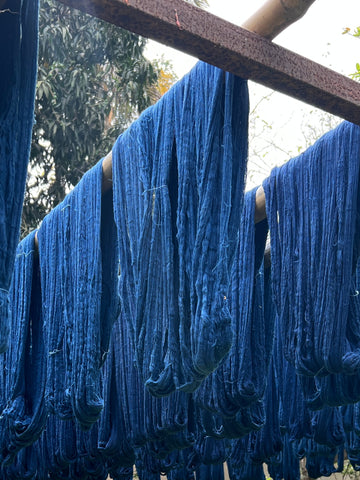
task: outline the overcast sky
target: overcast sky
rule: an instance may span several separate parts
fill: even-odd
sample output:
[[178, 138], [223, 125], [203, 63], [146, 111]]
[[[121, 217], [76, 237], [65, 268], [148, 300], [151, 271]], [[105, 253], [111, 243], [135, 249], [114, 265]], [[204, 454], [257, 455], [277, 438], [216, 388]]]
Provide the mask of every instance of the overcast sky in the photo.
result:
[[[274, 41], [288, 49], [346, 75], [354, 72], [356, 63], [360, 61], [360, 38], [355, 38], [349, 35], [342, 35], [345, 28], [353, 30], [360, 25], [360, 0], [316, 0], [304, 17], [278, 36]], [[313, 108], [277, 93], [272, 93], [268, 99], [262, 102], [256, 113], [259, 117], [258, 124], [252, 126], [254, 133], [250, 137], [251, 145], [255, 150], [263, 152], [264, 160], [258, 175], [255, 175], [253, 182], [258, 183], [267, 175], [274, 164], [281, 164], [291, 156], [295, 156], [305, 145], [311, 136], [308, 132], [320, 128], [319, 113]], [[265, 0], [209, 0], [210, 5], [208, 11], [233, 23], [240, 25], [265, 3]], [[173, 62], [174, 68], [180, 79], [195, 63], [196, 59], [157, 44], [151, 41], [148, 51], [148, 57], [153, 58], [162, 54]], [[253, 108], [261, 98], [270, 94], [270, 90], [250, 82], [250, 100]], [[265, 124], [272, 127], [263, 129]], [[270, 145], [275, 143], [276, 149]], [[326, 130], [326, 125], [321, 127]]]

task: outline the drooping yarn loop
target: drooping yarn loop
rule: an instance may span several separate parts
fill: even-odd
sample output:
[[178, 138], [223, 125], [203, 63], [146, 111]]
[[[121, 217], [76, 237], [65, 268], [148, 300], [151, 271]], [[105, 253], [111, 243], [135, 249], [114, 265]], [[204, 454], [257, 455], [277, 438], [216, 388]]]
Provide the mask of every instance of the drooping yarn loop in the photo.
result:
[[272, 278], [277, 311], [282, 319], [285, 355], [295, 366], [298, 373], [306, 375], [326, 375], [330, 373], [355, 373], [359, 365], [359, 325], [355, 326], [356, 334], [349, 336], [348, 325], [350, 296], [352, 292], [352, 278], [359, 253], [360, 230], [359, 225], [360, 192], [359, 187], [360, 141], [360, 127], [344, 122], [334, 130], [325, 135], [304, 153], [281, 167], [273, 170], [270, 177], [263, 184], [266, 196], [267, 213], [271, 235]]
[[[22, 0], [18, 2], [4, 2], [0, 16], [0, 41], [1, 45], [0, 60], [2, 71], [0, 78], [0, 227], [0, 352], [4, 352], [7, 347], [10, 317], [9, 304], [9, 291], [15, 260], [15, 253], [19, 238], [21, 216], [30, 151], [30, 146], [34, 114], [34, 105], [37, 67], [38, 33], [38, 12], [39, 4], [38, 0], [28, 1]], [[13, 11], [18, 5], [19, 11]]]
[[113, 150], [114, 208], [119, 240], [120, 262], [120, 291], [125, 318], [131, 324], [137, 367], [149, 390], [156, 395], [167, 395], [177, 388], [187, 391], [193, 391], [206, 376], [214, 370], [230, 348], [232, 340], [231, 319], [228, 304], [231, 265], [237, 242], [238, 222], [241, 213], [247, 144], [247, 126], [248, 102], [246, 82], [209, 65], [198, 63], [194, 69], [171, 89], [156, 105], [145, 111], [117, 141]]
[[[44, 327], [44, 338], [47, 357], [46, 400], [49, 409], [61, 417], [68, 419], [74, 416], [86, 430], [98, 419], [103, 407], [100, 377], [100, 369], [106, 357], [109, 347], [111, 328], [118, 315], [116, 241], [113, 222], [110, 215], [101, 235], [102, 206], [101, 202], [102, 162], [100, 162], [88, 172], [69, 195], [44, 220], [38, 235], [43, 303]], [[103, 246], [101, 239], [108, 241]]]

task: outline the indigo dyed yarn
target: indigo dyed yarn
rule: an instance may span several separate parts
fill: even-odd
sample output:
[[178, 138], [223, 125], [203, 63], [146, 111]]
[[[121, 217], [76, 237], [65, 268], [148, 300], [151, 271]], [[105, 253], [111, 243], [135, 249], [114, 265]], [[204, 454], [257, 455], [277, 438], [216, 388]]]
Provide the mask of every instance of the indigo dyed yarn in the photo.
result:
[[319, 411], [313, 413], [311, 422], [311, 426], [313, 434], [312, 437], [317, 444], [328, 446], [330, 449], [344, 445], [345, 441], [345, 433], [343, 425], [343, 420], [339, 407], [325, 407]]
[[357, 368], [354, 374], [353, 368], [355, 364], [357, 356], [352, 353], [358, 351], [359, 339], [360, 298], [359, 293], [360, 285], [359, 280], [359, 261], [353, 279], [350, 292], [350, 300], [347, 324], [346, 337], [349, 342], [350, 350], [345, 356], [345, 358], [352, 359], [350, 372], [346, 369], [340, 373], [328, 375], [324, 377], [318, 377], [308, 378], [306, 381], [302, 380], [303, 392], [310, 408], [315, 405], [314, 408], [318, 408], [319, 404], [330, 406], [340, 406], [359, 402], [360, 398], [360, 372]]
[[[46, 400], [49, 409], [63, 418], [76, 418], [85, 430], [98, 420], [103, 407], [100, 376], [100, 369], [107, 354], [112, 326], [119, 312], [118, 298], [116, 294], [117, 282], [117, 255], [116, 236], [113, 229], [113, 223], [108, 219], [106, 230], [101, 234], [102, 205], [101, 201], [102, 161], [86, 173], [74, 190], [45, 218], [38, 233], [42, 291], [43, 297], [44, 332], [47, 361]], [[101, 240], [109, 239], [103, 246]]]
[[271, 237], [272, 278], [277, 311], [282, 319], [285, 354], [287, 359], [295, 365], [297, 372], [306, 375], [326, 375], [330, 373], [355, 373], [359, 368], [359, 344], [354, 345], [354, 340], [359, 338], [358, 332], [354, 338], [348, 338], [348, 319], [352, 277], [359, 253], [359, 200], [360, 127], [345, 122], [325, 135], [299, 157], [272, 171], [270, 178], [263, 183], [265, 194]]
[[14, 272], [10, 292], [12, 311], [12, 317], [9, 348], [4, 357], [4, 368], [7, 373], [6, 383], [0, 387], [5, 389], [6, 401], [6, 407], [2, 412], [1, 421], [1, 453], [2, 461], [6, 464], [12, 461], [19, 450], [31, 444], [38, 438], [46, 424], [47, 412], [44, 401], [46, 364], [44, 360], [43, 323], [41, 305], [40, 274], [38, 266], [38, 260], [34, 245], [35, 231], [24, 239], [17, 247]]
[[270, 272], [264, 270], [262, 265], [268, 228], [266, 221], [254, 224], [256, 189], [245, 195], [243, 212], [239, 222], [239, 243], [236, 250], [231, 275], [231, 290], [229, 298], [234, 336], [233, 344], [229, 354], [215, 372], [208, 376], [193, 395], [196, 403], [200, 408], [200, 423], [208, 435], [218, 437], [238, 438], [262, 427], [265, 421], [265, 412], [263, 402], [272, 350], [274, 334], [274, 310], [272, 306]]
[[265, 406], [266, 418], [265, 425], [259, 430], [250, 433], [248, 446], [251, 460], [257, 464], [262, 464], [270, 460], [281, 453], [283, 444], [282, 441], [280, 428], [279, 407], [279, 392], [275, 369], [273, 362], [271, 362], [268, 378], [264, 401]]
[[195, 401], [203, 407], [225, 417], [234, 417], [241, 408], [245, 409], [263, 398], [265, 389], [268, 369], [272, 351], [272, 344], [274, 333], [274, 315], [268, 315], [265, 319], [264, 278], [264, 270], [260, 268], [262, 264], [268, 228], [266, 220], [254, 225], [256, 188], [245, 195], [244, 208], [239, 223], [239, 243], [236, 250], [231, 275], [231, 290], [229, 294], [229, 300], [231, 308], [233, 339], [233, 344], [228, 356], [215, 372], [208, 377], [194, 394]]
[[205, 465], [201, 464], [196, 470], [196, 479], [199, 480], [224, 480], [224, 468], [222, 464], [217, 464]]
[[279, 462], [279, 458], [274, 459], [274, 461], [268, 463], [268, 467], [269, 473], [272, 479], [277, 480], [300, 480], [300, 472], [299, 459], [296, 453], [293, 443], [289, 439], [288, 435], [286, 433], [283, 437], [283, 448], [281, 457]]
[[113, 149], [114, 208], [118, 233], [120, 268], [120, 293], [126, 321], [130, 323], [132, 331], [132, 343], [136, 353], [136, 362], [142, 379], [153, 394], [159, 396], [167, 395], [176, 389], [192, 391], [217, 367], [230, 348], [232, 340], [231, 321], [228, 303], [231, 265], [237, 242], [238, 223], [243, 201], [243, 189], [247, 150], [247, 133], [248, 99], [246, 82], [209, 65], [198, 63], [194, 69], [171, 89], [156, 105], [145, 111], [117, 141]]
[[[327, 446], [320, 445], [313, 441], [308, 441], [308, 448], [306, 454], [306, 466], [308, 473], [311, 478], [317, 478], [323, 476], [329, 476], [333, 473], [343, 471], [343, 449], [331, 448]], [[338, 468], [334, 465], [337, 459], [338, 464]], [[339, 458], [336, 458], [337, 454]]]
[[105, 480], [108, 475], [105, 464], [101, 455], [97, 448], [97, 434], [98, 432], [96, 424], [90, 431], [85, 431], [81, 430], [79, 423], [72, 420], [63, 420], [54, 415], [49, 415], [47, 422], [46, 427], [38, 441], [32, 447], [36, 456], [38, 466], [37, 479], [56, 478], [70, 478], [88, 480], [92, 479]]
[[244, 437], [233, 442], [233, 450], [231, 455], [227, 462], [228, 466], [230, 480], [265, 480], [264, 470], [262, 463], [256, 463], [252, 461], [248, 447], [248, 438]]
[[[2, 46], [0, 54], [1, 75], [0, 82], [1, 95], [0, 104], [0, 246], [0, 352], [6, 351], [9, 332], [9, 289], [14, 266], [16, 248], [19, 240], [20, 223], [27, 171], [34, 114], [34, 104], [37, 68], [38, 32], [38, 0], [28, 1], [22, 0], [15, 3], [8, 0], [2, 6], [3, 10], [0, 15], [0, 41]], [[18, 6], [19, 11], [11, 11]]]
[[118, 395], [117, 399], [119, 411], [123, 422], [123, 427], [119, 427], [120, 438], [125, 452], [131, 452], [131, 448], [138, 449], [146, 446], [149, 453], [163, 460], [173, 449], [182, 449], [192, 444], [194, 440], [194, 432], [195, 428], [191, 419], [192, 414], [192, 401], [191, 396], [180, 391], [174, 392], [168, 396], [160, 398], [152, 396], [142, 382], [138, 371], [134, 365], [134, 352], [129, 341], [129, 325], [122, 314], [114, 324], [112, 345], [114, 350], [113, 356], [114, 374]]
[[[131, 468], [135, 461], [135, 452], [132, 444], [130, 441], [130, 431], [126, 429], [126, 424], [125, 415], [127, 411], [123, 402], [124, 392], [121, 387], [121, 376], [123, 373], [118, 370], [119, 361], [117, 357], [124, 346], [118, 343], [118, 335], [113, 335], [110, 345], [110, 351], [102, 371], [103, 375], [104, 395], [104, 407], [99, 422], [99, 427], [97, 445], [110, 475], [115, 478], [119, 471], [125, 468]], [[134, 403], [131, 408], [138, 409], [138, 405]]]

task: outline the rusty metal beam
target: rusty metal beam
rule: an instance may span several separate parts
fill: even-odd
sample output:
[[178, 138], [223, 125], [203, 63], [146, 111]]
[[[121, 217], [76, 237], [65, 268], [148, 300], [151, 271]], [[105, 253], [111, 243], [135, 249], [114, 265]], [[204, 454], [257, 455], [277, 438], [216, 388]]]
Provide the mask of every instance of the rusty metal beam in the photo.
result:
[[247, 78], [360, 125], [360, 84], [346, 77], [277, 45], [262, 37], [217, 17], [180, 0], [58, 0], [63, 3], [136, 33], [173, 47], [242, 77]]

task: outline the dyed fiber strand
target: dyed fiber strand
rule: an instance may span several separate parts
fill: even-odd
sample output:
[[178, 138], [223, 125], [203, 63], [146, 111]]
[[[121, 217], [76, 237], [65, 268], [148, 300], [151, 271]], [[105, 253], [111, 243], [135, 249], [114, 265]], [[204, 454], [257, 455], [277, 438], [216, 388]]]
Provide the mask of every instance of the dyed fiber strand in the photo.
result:
[[[127, 354], [127, 337], [121, 338], [118, 330], [122, 327], [121, 318], [113, 324], [107, 321], [101, 321], [101, 339], [106, 342], [101, 347], [103, 357], [109, 351], [101, 371], [104, 406], [98, 424], [98, 432], [97, 447], [111, 477], [115, 479], [122, 475], [126, 469], [132, 468], [135, 460], [135, 454], [129, 439], [131, 433], [126, 428], [125, 412], [128, 413], [122, 400], [126, 393], [123, 389], [122, 383], [124, 372], [119, 370], [122, 360], [122, 356]], [[101, 238], [102, 246], [107, 248], [102, 248], [102, 261], [103, 265], [102, 286], [101, 319], [106, 319], [109, 313], [117, 317], [118, 305], [117, 301], [118, 271], [114, 268], [109, 268], [109, 265], [117, 265], [118, 260], [116, 228], [114, 222], [112, 205], [113, 201], [111, 191], [107, 194], [102, 196], [102, 213]]]
[[[114, 478], [125, 467], [132, 467], [135, 461], [135, 453], [130, 440], [130, 431], [126, 431], [125, 412], [123, 404], [121, 400], [124, 393], [121, 388], [120, 383], [120, 377], [121, 373], [117, 369], [118, 364], [116, 358], [123, 346], [117, 343], [118, 337], [114, 335], [110, 344], [110, 351], [102, 371], [104, 375], [103, 381], [104, 389], [104, 407], [99, 422], [99, 428], [97, 444], [100, 452], [106, 464], [108, 473]], [[133, 409], [139, 406], [134, 404]]]
[[[138, 371], [134, 365], [134, 352], [129, 341], [129, 332], [130, 326], [121, 313], [113, 328], [112, 347], [113, 351], [112, 358], [117, 395], [115, 408], [119, 411], [113, 410], [108, 414], [117, 414], [119, 423], [115, 425], [111, 422], [106, 421], [103, 428], [107, 429], [106, 424], [114, 430], [118, 429], [116, 435], [120, 436], [125, 454], [145, 446], [150, 453], [160, 459], [164, 459], [173, 449], [182, 449], [190, 445], [194, 441], [193, 434], [194, 428], [191, 422], [191, 397], [183, 392], [177, 391], [166, 397], [159, 398], [151, 395], [142, 382]], [[107, 412], [107, 406], [105, 406], [104, 414]], [[107, 362], [104, 368], [108, 368]]]
[[231, 324], [227, 301], [231, 263], [237, 242], [238, 219], [241, 211], [247, 146], [247, 125], [248, 103], [246, 82], [200, 62], [192, 71], [172, 88], [157, 104], [146, 111], [117, 141], [113, 150], [114, 212], [118, 231], [120, 267], [120, 292], [126, 320], [130, 323], [137, 364], [142, 379], [153, 394], [160, 396], [167, 395], [176, 388], [191, 391], [216, 367], [231, 346]]
[[43, 327], [41, 305], [40, 276], [34, 242], [35, 231], [20, 242], [17, 249], [14, 272], [10, 292], [12, 311], [12, 317], [9, 348], [5, 355], [5, 363], [8, 374], [6, 384], [1, 387], [5, 389], [7, 399], [6, 408], [2, 411], [1, 422], [1, 443], [2, 447], [1, 456], [5, 465], [13, 460], [18, 451], [22, 448], [33, 443], [39, 436], [46, 424], [47, 412], [44, 399], [45, 383], [44, 344], [42, 334]]
[[3, 480], [37, 480], [39, 477], [39, 473], [40, 469], [39, 460], [36, 449], [35, 448], [36, 442], [29, 446], [24, 448], [18, 452], [13, 462], [3, 467], [1, 471], [0, 478]]
[[214, 373], [207, 377], [203, 383], [194, 394], [195, 401], [204, 408], [215, 412], [224, 417], [234, 417], [241, 408], [245, 409], [263, 398], [266, 383], [267, 373], [271, 356], [274, 325], [274, 319], [272, 315], [265, 319], [264, 290], [264, 270], [260, 268], [262, 263], [268, 229], [266, 220], [255, 225], [254, 219], [256, 188], [245, 195], [244, 208], [239, 224], [239, 243], [236, 251], [231, 274], [231, 290], [229, 300], [231, 308], [232, 328], [234, 335], [232, 347], [225, 360]]
[[274, 461], [268, 463], [268, 467], [269, 473], [271, 478], [275, 480], [300, 480], [300, 470], [299, 459], [296, 453], [294, 445], [289, 439], [288, 435], [286, 433], [283, 437], [283, 448], [282, 455], [280, 461], [277, 457]]
[[[242, 211], [244, 180], [248, 149], [247, 143], [248, 119], [248, 95], [246, 82], [207, 65], [200, 65], [199, 72], [201, 91], [190, 76], [180, 92], [180, 100], [175, 103], [176, 149], [178, 165], [177, 233], [179, 262], [179, 310], [182, 321], [189, 318], [188, 307], [194, 320], [190, 326], [190, 345], [195, 374], [205, 377], [215, 368], [231, 346], [231, 321], [227, 299], [230, 292], [230, 273], [238, 238], [239, 220]], [[186, 347], [189, 343], [187, 336], [189, 330], [187, 323], [180, 323], [180, 341], [183, 356], [187, 355]], [[188, 305], [188, 290], [190, 286], [190, 304]], [[198, 183], [191, 182], [195, 177]]]
[[[100, 370], [107, 353], [112, 326], [119, 312], [117, 297], [115, 293], [117, 269], [116, 254], [116, 236], [110, 236], [115, 242], [101, 246], [101, 198], [102, 162], [86, 173], [74, 190], [45, 218], [38, 233], [44, 318], [45, 327], [44, 332], [47, 356], [47, 372], [46, 401], [50, 408], [61, 417], [68, 418], [75, 417], [84, 429], [90, 428], [98, 419], [103, 407], [101, 387]], [[109, 271], [102, 276], [106, 266]]]
[[[360, 371], [350, 374], [345, 370], [344, 372], [331, 374], [324, 376], [306, 377], [301, 375], [301, 386], [304, 397], [309, 408], [313, 410], [319, 409], [325, 406], [336, 407], [355, 403], [360, 401]], [[359, 335], [358, 320], [360, 317], [360, 297], [358, 293], [360, 288], [359, 277], [359, 270], [360, 266], [358, 262], [351, 284], [349, 308], [348, 314], [346, 336], [349, 342], [350, 348], [350, 352], [356, 351], [359, 344]]]
[[196, 479], [199, 480], [224, 480], [224, 468], [222, 464], [215, 464], [213, 465], [201, 465], [197, 468], [196, 473]]
[[248, 449], [250, 454], [250, 459], [257, 464], [262, 464], [268, 461], [271, 457], [275, 457], [281, 453], [282, 449], [282, 442], [280, 429], [279, 408], [279, 395], [275, 369], [273, 362], [271, 362], [268, 378], [264, 401], [266, 415], [266, 419], [264, 427], [257, 431], [249, 433]]
[[256, 190], [246, 193], [244, 212], [240, 229], [240, 237], [239, 246], [232, 273], [231, 312], [233, 319], [233, 328], [236, 334], [232, 349], [226, 362], [231, 368], [223, 368], [224, 382], [228, 401], [242, 407], [246, 407], [263, 398], [272, 350], [272, 342], [274, 335], [274, 316], [265, 316], [265, 280], [262, 265], [268, 228], [266, 220], [255, 225], [255, 204]]
[[67, 363], [66, 359], [65, 338], [64, 302], [62, 301], [61, 282], [61, 264], [63, 256], [61, 249], [61, 237], [63, 230], [57, 228], [57, 221], [61, 213], [61, 207], [57, 206], [44, 220], [38, 233], [39, 251], [39, 257], [41, 276], [42, 308], [44, 323], [43, 335], [45, 347], [44, 362], [46, 370], [45, 398], [46, 406], [50, 413], [54, 413], [63, 418], [72, 418], [70, 398], [65, 395], [66, 389], [65, 372]]
[[106, 466], [101, 454], [97, 447], [97, 440], [98, 430], [96, 425], [89, 431], [82, 431], [78, 423], [72, 420], [64, 420], [54, 415], [49, 415], [47, 422], [46, 427], [38, 441], [32, 445], [37, 461], [38, 469], [36, 479], [57, 478], [73, 478], [86, 480], [95, 479], [99, 480], [108, 478], [108, 474]]
[[[329, 477], [332, 474], [336, 472], [342, 472], [344, 463], [343, 454], [343, 448], [341, 447], [338, 449], [318, 444], [312, 440], [309, 440], [306, 455], [306, 466], [308, 473], [311, 478], [317, 478], [323, 476]], [[337, 468], [334, 463], [339, 463]]]
[[[1, 43], [0, 62], [2, 69], [0, 80], [0, 159], [0, 293], [0, 352], [6, 351], [9, 332], [9, 291], [14, 265], [16, 248], [19, 240], [20, 224], [30, 150], [30, 145], [34, 114], [34, 106], [37, 66], [38, 34], [38, 0], [29, 1], [21, 0], [15, 3], [7, 0], [3, 6], [0, 15], [0, 39]], [[16, 7], [20, 9], [15, 12], [11, 11]]]
[[263, 465], [252, 461], [248, 448], [248, 436], [234, 441], [233, 444], [233, 450], [231, 455], [227, 462], [230, 480], [265, 480]]
[[287, 359], [294, 364], [298, 373], [308, 375], [322, 375], [344, 372], [354, 374], [359, 368], [359, 344], [354, 345], [354, 339], [359, 337], [359, 332], [351, 339], [347, 337], [347, 327], [352, 278], [359, 252], [359, 201], [360, 128], [344, 121], [339, 127], [325, 135], [299, 157], [272, 171], [271, 176], [263, 183], [271, 236], [272, 262], [272, 276], [276, 308], [282, 319], [285, 354]]
[[197, 462], [201, 465], [208, 465], [223, 464], [227, 459], [230, 455], [231, 451], [231, 445], [229, 439], [211, 437], [207, 435], [199, 427], [199, 431], [195, 442], [193, 446], [193, 449], [197, 459]]
[[296, 374], [295, 367], [289, 362], [285, 358], [283, 342], [283, 326], [281, 322], [281, 317], [276, 316], [275, 323], [275, 337], [272, 361], [273, 361], [275, 377], [276, 381], [275, 386], [277, 390], [278, 401], [277, 408], [281, 432], [286, 433], [291, 441], [295, 440], [299, 440], [305, 437], [311, 437], [312, 433], [311, 428], [311, 413], [308, 407], [308, 404], [304, 398], [301, 382], [305, 377]]
[[325, 407], [319, 411], [313, 412], [311, 423], [312, 431], [312, 437], [317, 444], [328, 446], [330, 449], [344, 445], [345, 441], [345, 433], [343, 425], [343, 420], [339, 407]]
[[167, 476], [168, 480], [195, 480], [194, 472], [190, 471], [185, 467], [181, 467], [183, 468], [179, 468], [171, 470], [167, 473]]
[[[354, 373], [350, 374], [346, 371], [341, 373], [327, 375], [326, 377], [318, 377], [308, 378], [302, 381], [303, 392], [310, 408], [319, 408], [320, 404], [332, 407], [356, 403], [360, 401], [360, 371], [358, 370]], [[359, 340], [359, 330], [358, 326], [360, 315], [360, 297], [358, 292], [360, 288], [359, 277], [359, 270], [360, 266], [358, 261], [357, 269], [353, 277], [350, 294], [350, 302], [348, 315], [346, 336], [350, 345], [350, 352], [358, 350]], [[345, 357], [351, 356], [351, 352], [350, 354]]]
[[346, 432], [346, 436], [345, 449], [347, 453], [348, 458], [355, 471], [360, 471], [360, 438], [359, 434], [354, 431]]

